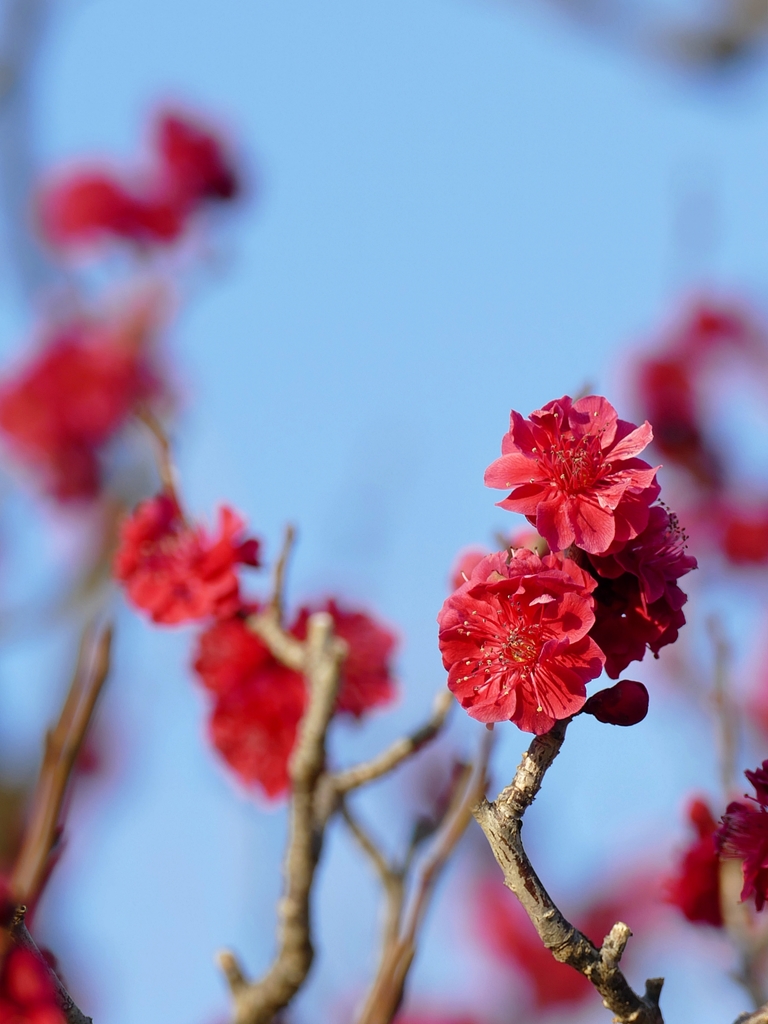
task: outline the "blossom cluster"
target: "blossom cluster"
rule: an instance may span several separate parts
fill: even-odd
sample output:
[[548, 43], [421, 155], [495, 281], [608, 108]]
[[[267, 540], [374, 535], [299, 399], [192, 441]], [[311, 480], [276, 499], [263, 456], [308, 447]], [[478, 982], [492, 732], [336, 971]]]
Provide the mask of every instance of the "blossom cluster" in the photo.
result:
[[[227, 506], [220, 509], [218, 531], [214, 534], [187, 520], [175, 495], [164, 492], [140, 504], [123, 523], [113, 569], [131, 604], [147, 613], [156, 624], [206, 623], [198, 638], [193, 668], [212, 700], [208, 728], [212, 744], [243, 783], [258, 786], [270, 798], [285, 794], [289, 785], [289, 762], [307, 697], [304, 677], [275, 658], [262, 639], [249, 626], [249, 618], [259, 612], [260, 605], [242, 594], [239, 572], [242, 566], [260, 566], [260, 542], [243, 534], [244, 521]], [[349, 645], [336, 707], [338, 713], [358, 718], [373, 708], [392, 702], [396, 691], [391, 665], [396, 643], [394, 634], [362, 611], [347, 609], [332, 599], [320, 605], [300, 607], [288, 629], [298, 639], [305, 639], [309, 614], [322, 609], [332, 616], [335, 632]]]
[[[439, 615], [439, 641], [450, 688], [471, 716], [486, 723], [511, 720], [525, 731], [546, 733], [556, 721], [586, 709], [586, 684], [605, 671], [616, 680], [628, 665], [674, 641], [685, 621], [682, 609], [687, 597], [676, 582], [697, 565], [685, 549], [686, 538], [675, 516], [659, 500], [656, 470], [638, 457], [653, 437], [649, 423], [636, 426], [620, 419], [612, 405], [603, 397], [589, 396], [575, 402], [566, 396], [532, 413], [528, 420], [513, 410], [509, 431], [502, 440], [502, 454], [485, 472], [486, 485], [511, 491], [498, 505], [523, 514], [539, 533], [539, 554], [528, 544], [465, 562], [464, 581], [446, 601]], [[641, 685], [632, 681], [600, 704], [601, 719], [629, 725], [643, 717]], [[609, 704], [614, 705], [616, 718], [609, 717]]]
[[746, 771], [745, 775], [755, 790], [755, 797], [747, 796], [745, 801], [732, 801], [728, 806], [715, 836], [716, 845], [721, 856], [742, 860], [743, 880], [742, 901], [753, 897], [757, 911], [761, 911], [768, 899], [768, 759], [756, 771]]
[[157, 117], [151, 132], [152, 161], [149, 168], [129, 174], [98, 167], [77, 168], [54, 178], [42, 187], [38, 199], [40, 228], [43, 235], [51, 244], [62, 250], [78, 249], [114, 239], [142, 246], [165, 245], [176, 241], [199, 210], [213, 202], [227, 201], [237, 197], [241, 187], [232, 159], [215, 133], [189, 115], [175, 111], [164, 111]]
[[720, 863], [716, 840], [718, 825], [707, 803], [699, 797], [691, 801], [688, 810], [688, 817], [696, 836], [682, 854], [676, 872], [667, 882], [666, 893], [668, 901], [677, 907], [690, 922], [722, 927], [723, 923], [720, 901]]
[[768, 562], [768, 499], [738, 478], [723, 440], [717, 436], [717, 416], [712, 414], [711, 385], [736, 364], [746, 367], [750, 373], [764, 376], [768, 354], [766, 332], [748, 310], [707, 301], [694, 305], [675, 327], [669, 331], [656, 350], [638, 359], [633, 376], [638, 402], [654, 424], [654, 444], [666, 463], [680, 470], [688, 499], [687, 519], [696, 532], [719, 548], [730, 562], [737, 565], [756, 564]]
[[153, 359], [153, 344], [158, 324], [157, 301], [143, 298], [120, 312], [78, 316], [48, 330], [38, 353], [0, 383], [0, 429], [12, 454], [39, 477], [47, 491], [60, 501], [95, 497], [101, 488], [101, 454], [139, 405], [159, 396], [164, 389]]

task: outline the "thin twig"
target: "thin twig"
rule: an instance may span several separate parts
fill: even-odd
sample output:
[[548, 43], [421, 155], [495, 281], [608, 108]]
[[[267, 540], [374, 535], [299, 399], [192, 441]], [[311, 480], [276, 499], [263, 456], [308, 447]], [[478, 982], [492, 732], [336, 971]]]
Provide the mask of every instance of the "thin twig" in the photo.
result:
[[338, 794], [343, 794], [377, 779], [390, 772], [404, 761], [416, 753], [439, 733], [445, 722], [449, 711], [454, 701], [451, 693], [445, 688], [438, 692], [434, 702], [432, 715], [428, 721], [410, 735], [394, 742], [391, 746], [371, 760], [334, 774], [334, 784]]
[[732, 798], [736, 784], [736, 772], [738, 741], [738, 716], [731, 697], [729, 685], [731, 650], [718, 619], [713, 616], [707, 620], [706, 627], [713, 647], [714, 665], [712, 693], [711, 698], [717, 729], [721, 783], [726, 801]]
[[389, 863], [378, 846], [348, 807], [346, 801], [341, 801], [341, 814], [351, 833], [373, 866], [380, 879], [385, 894], [384, 923], [382, 939], [382, 947], [385, 952], [393, 943], [397, 941], [405, 895], [405, 866], [399, 867]]
[[272, 624], [265, 637], [276, 639], [273, 651], [278, 657], [283, 649], [292, 659], [292, 665], [303, 670], [308, 684], [309, 698], [289, 767], [291, 781], [290, 832], [284, 865], [285, 891], [279, 906], [278, 953], [266, 974], [257, 982], [247, 983], [233, 955], [227, 952], [219, 955], [233, 998], [236, 1024], [269, 1024], [290, 1001], [302, 985], [310, 969], [314, 955], [310, 909], [310, 895], [323, 843], [326, 819], [319, 819], [315, 809], [316, 791], [325, 766], [325, 744], [327, 731], [334, 711], [346, 644], [334, 635], [332, 618], [327, 612], [316, 612], [309, 617], [306, 642], [283, 645], [286, 636], [271, 615], [254, 616], [257, 626], [261, 619]]
[[[409, 971], [415, 956], [418, 934], [439, 876], [471, 819], [473, 806], [482, 798], [485, 790], [487, 766], [492, 742], [492, 733], [485, 732], [476, 764], [465, 772], [434, 839], [432, 846], [422, 865], [412, 895], [404, 909], [402, 895], [396, 908], [388, 892], [388, 914], [384, 945], [379, 967], [358, 1020], [358, 1024], [390, 1024], [401, 1004]], [[397, 923], [391, 924], [392, 914], [397, 909]]]
[[612, 929], [600, 949], [567, 921], [542, 884], [528, 858], [521, 837], [523, 815], [539, 791], [545, 774], [559, 752], [570, 720], [557, 721], [548, 734], [535, 737], [518, 768], [513, 780], [492, 803], [483, 799], [473, 811], [504, 874], [505, 883], [517, 897], [534, 925], [542, 941], [557, 960], [568, 964], [587, 977], [603, 998], [604, 1005], [614, 1013], [618, 1024], [663, 1024], [659, 1003], [663, 979], [649, 979], [643, 997], [635, 993], [620, 970], [619, 960], [630, 933], [626, 925], [620, 922]]
[[289, 523], [286, 527], [282, 549], [274, 569], [272, 594], [270, 600], [270, 608], [279, 625], [283, 623], [285, 579], [287, 564], [295, 542], [295, 528]]
[[92, 1024], [92, 1018], [86, 1016], [77, 1006], [58, 976], [40, 950], [26, 927], [25, 918], [26, 910], [25, 906], [20, 906], [16, 911], [9, 929], [10, 936], [15, 945], [30, 952], [44, 969], [51, 981], [55, 990], [57, 1003], [63, 1014], [68, 1024]]
[[136, 416], [148, 429], [154, 439], [157, 468], [163, 490], [171, 497], [177, 498], [177, 475], [173, 461], [171, 444], [166, 432], [160, 421], [154, 413], [146, 404], [142, 404], [136, 411]]
[[383, 884], [387, 885], [391, 877], [397, 873], [396, 869], [390, 864], [375, 842], [364, 828], [345, 802], [341, 802], [340, 809], [342, 817], [350, 832], [373, 865]]
[[11, 875], [10, 889], [17, 904], [34, 905], [49, 871], [51, 854], [56, 844], [63, 804], [71, 774], [94, 711], [97, 700], [109, 671], [112, 634], [111, 627], [105, 627], [96, 641], [91, 627], [84, 631], [75, 672], [57, 724], [46, 736], [43, 759], [37, 784], [32, 799], [32, 810], [24, 838]]

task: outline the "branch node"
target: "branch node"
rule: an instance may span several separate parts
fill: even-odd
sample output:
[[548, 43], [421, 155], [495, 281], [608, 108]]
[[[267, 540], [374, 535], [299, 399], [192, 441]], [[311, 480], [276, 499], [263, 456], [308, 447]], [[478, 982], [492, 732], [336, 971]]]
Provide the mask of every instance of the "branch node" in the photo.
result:
[[600, 951], [603, 962], [610, 968], [615, 968], [620, 961], [632, 932], [624, 922], [616, 922], [604, 940]]
[[228, 985], [234, 997], [248, 985], [241, 967], [237, 958], [233, 952], [229, 950], [223, 950], [216, 954], [215, 958], [226, 979]]

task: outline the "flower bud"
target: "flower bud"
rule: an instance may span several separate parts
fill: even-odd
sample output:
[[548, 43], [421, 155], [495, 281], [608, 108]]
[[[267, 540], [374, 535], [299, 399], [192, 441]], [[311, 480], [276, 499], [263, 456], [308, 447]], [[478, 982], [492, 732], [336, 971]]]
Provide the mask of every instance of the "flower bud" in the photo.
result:
[[588, 699], [582, 711], [594, 716], [598, 721], [608, 724], [623, 726], [631, 726], [639, 723], [646, 717], [649, 705], [649, 697], [647, 689], [642, 683], [631, 680], [622, 680], [613, 686], [598, 692]]

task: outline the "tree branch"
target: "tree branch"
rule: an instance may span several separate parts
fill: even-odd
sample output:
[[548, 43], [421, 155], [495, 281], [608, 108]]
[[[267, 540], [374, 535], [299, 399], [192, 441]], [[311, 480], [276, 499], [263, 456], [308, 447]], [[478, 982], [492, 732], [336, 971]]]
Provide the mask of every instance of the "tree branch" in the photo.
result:
[[404, 908], [403, 888], [399, 894], [387, 890], [387, 913], [383, 949], [379, 967], [358, 1020], [358, 1024], [390, 1024], [398, 1010], [402, 1001], [407, 977], [415, 955], [418, 935], [439, 876], [471, 819], [473, 807], [483, 795], [487, 782], [486, 775], [493, 734], [489, 731], [484, 734], [479, 754], [474, 766], [466, 771], [448, 808], [428, 854], [422, 865], [408, 906]]
[[[233, 997], [236, 1024], [268, 1024], [290, 1001], [302, 985], [310, 969], [314, 955], [310, 911], [310, 894], [321, 851], [327, 819], [317, 816], [315, 806], [316, 791], [325, 766], [325, 740], [336, 702], [346, 644], [333, 635], [333, 619], [326, 611], [310, 615], [306, 643], [294, 641], [282, 646], [287, 638], [272, 614], [265, 613], [251, 618], [278, 658], [284, 650], [292, 660], [292, 667], [301, 667], [307, 679], [309, 698], [289, 767], [292, 786], [289, 841], [284, 865], [285, 889], [279, 907], [278, 952], [269, 970], [259, 981], [247, 983], [234, 956], [228, 952], [218, 955]], [[265, 634], [259, 627], [267, 626]]]
[[279, 624], [282, 625], [284, 609], [285, 578], [287, 566], [295, 541], [295, 528], [289, 524], [285, 529], [283, 545], [274, 569], [272, 595], [270, 601], [270, 609]]
[[440, 732], [446, 720], [449, 711], [454, 701], [452, 694], [446, 689], [441, 689], [435, 697], [432, 714], [429, 720], [413, 733], [394, 742], [390, 747], [374, 758], [350, 768], [335, 773], [333, 777], [334, 786], [338, 794], [344, 794], [387, 774], [417, 752]]
[[33, 795], [30, 819], [10, 878], [10, 890], [17, 904], [34, 905], [49, 871], [51, 854], [56, 844], [62, 808], [71, 774], [94, 711], [97, 700], [109, 671], [112, 630], [107, 626], [95, 641], [91, 628], [84, 630], [73, 679], [56, 726], [46, 734], [43, 759], [37, 784]]
[[548, 734], [535, 737], [518, 768], [511, 784], [502, 791], [494, 802], [481, 801], [473, 813], [485, 833], [495, 857], [503, 871], [505, 883], [519, 899], [543, 942], [557, 960], [568, 964], [586, 976], [602, 997], [604, 1005], [614, 1013], [617, 1024], [663, 1024], [659, 1001], [663, 979], [649, 979], [643, 997], [635, 993], [620, 970], [619, 961], [631, 932], [621, 921], [613, 927], [600, 949], [566, 920], [543, 886], [525, 852], [521, 836], [523, 815], [539, 791], [545, 773], [560, 751], [569, 720], [557, 721]]
[[9, 929], [10, 937], [15, 944], [33, 954], [36, 960], [43, 966], [55, 989], [57, 1003], [64, 1015], [68, 1024], [93, 1024], [92, 1018], [85, 1016], [75, 1003], [58, 976], [36, 945], [26, 926], [25, 919], [26, 908], [22, 905], [16, 911]]

